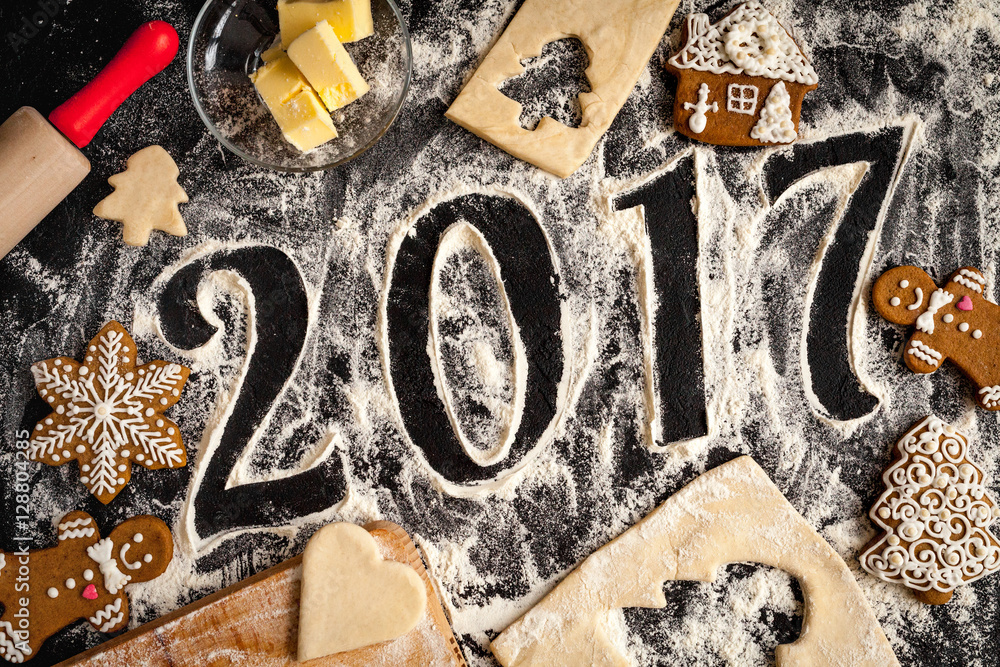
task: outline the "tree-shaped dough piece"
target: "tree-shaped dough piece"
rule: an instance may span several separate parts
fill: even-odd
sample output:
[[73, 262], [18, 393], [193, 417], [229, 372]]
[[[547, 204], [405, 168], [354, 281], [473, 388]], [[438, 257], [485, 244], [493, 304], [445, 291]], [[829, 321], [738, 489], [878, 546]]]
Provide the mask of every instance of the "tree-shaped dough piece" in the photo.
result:
[[796, 139], [797, 134], [790, 106], [790, 97], [784, 83], [780, 81], [771, 88], [761, 111], [759, 119], [751, 131], [751, 137], [765, 143], [791, 143]]
[[141, 150], [128, 159], [125, 171], [109, 178], [109, 183], [116, 189], [113, 193], [96, 205], [93, 213], [98, 217], [123, 223], [123, 239], [126, 244], [137, 246], [146, 245], [152, 230], [157, 229], [176, 236], [183, 236], [188, 233], [177, 204], [189, 202], [188, 196], [178, 183], [179, 170], [168, 152], [160, 146], [154, 145]]
[[949, 601], [956, 587], [976, 580], [1000, 569], [1000, 544], [988, 528], [1000, 515], [1000, 509], [985, 485], [983, 471], [968, 458], [968, 439], [936, 417], [930, 415], [912, 428], [895, 446], [893, 462], [883, 475], [885, 490], [870, 512], [871, 519], [884, 532], [868, 545], [860, 557], [862, 567], [875, 577], [891, 583], [900, 583], [914, 590], [917, 599], [927, 604], [943, 604]]

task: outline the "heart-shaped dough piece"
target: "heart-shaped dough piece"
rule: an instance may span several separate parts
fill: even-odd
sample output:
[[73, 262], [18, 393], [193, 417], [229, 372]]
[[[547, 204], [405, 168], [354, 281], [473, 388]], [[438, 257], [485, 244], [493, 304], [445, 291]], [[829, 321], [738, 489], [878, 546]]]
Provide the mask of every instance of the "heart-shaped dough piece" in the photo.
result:
[[411, 631], [425, 615], [427, 592], [423, 581], [414, 569], [401, 563], [383, 560], [370, 533], [361, 527], [347, 523], [335, 523], [323, 527], [310, 539], [303, 556], [302, 585], [300, 608], [298, 659], [302, 661], [351, 650], [397, 638]]

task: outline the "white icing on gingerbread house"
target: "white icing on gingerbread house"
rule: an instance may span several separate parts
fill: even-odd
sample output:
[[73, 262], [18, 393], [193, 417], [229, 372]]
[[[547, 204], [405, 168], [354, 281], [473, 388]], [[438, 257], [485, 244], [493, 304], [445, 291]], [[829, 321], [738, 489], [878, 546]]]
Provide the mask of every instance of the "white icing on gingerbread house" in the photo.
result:
[[[688, 136], [709, 143], [733, 145], [768, 145], [790, 143], [797, 137], [799, 115], [804, 94], [818, 85], [817, 73], [794, 41], [771, 13], [755, 0], [747, 0], [714, 25], [705, 14], [688, 15], [682, 49], [668, 60], [666, 67], [679, 78], [675, 114], [677, 129]], [[691, 123], [688, 117], [694, 98], [691, 91], [701, 91], [703, 85], [709, 88], [708, 104], [717, 103], [720, 112], [709, 117], [701, 131], [693, 131], [703, 123]]]

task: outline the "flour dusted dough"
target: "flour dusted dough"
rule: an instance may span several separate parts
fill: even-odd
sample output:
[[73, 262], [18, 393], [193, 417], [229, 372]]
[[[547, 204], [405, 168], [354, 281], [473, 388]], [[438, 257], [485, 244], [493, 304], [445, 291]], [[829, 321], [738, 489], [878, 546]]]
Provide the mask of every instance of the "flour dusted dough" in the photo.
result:
[[426, 586], [414, 569], [400, 563], [384, 561], [377, 551], [377, 545], [369, 531], [349, 523], [335, 523], [322, 528], [311, 538], [303, 557], [302, 589], [300, 613], [298, 658], [300, 662], [327, 655], [355, 649], [393, 639], [411, 631], [424, 616], [427, 600]]
[[647, 516], [644, 520], [590, 556], [545, 598], [492, 642], [492, 650], [504, 667], [593, 665], [618, 667], [631, 664], [622, 647], [612, 642], [611, 611], [627, 607], [666, 607], [663, 583], [670, 580], [713, 581], [719, 568], [728, 563], [750, 561], [782, 569], [798, 579], [805, 599], [802, 634], [796, 642], [776, 647], [777, 667], [898, 667], [898, 663], [873, 612], [844, 561], [796, 511], [758, 465], [748, 457], [741, 457], [700, 476]]
[[[618, 2], [603, 0], [526, 0], [505, 31], [446, 113], [448, 118], [511, 154], [563, 178], [572, 174], [584, 163], [623, 105], [666, 30], [680, 0], [622, 0]], [[522, 105], [499, 92], [498, 86], [504, 81], [523, 72], [522, 60], [540, 56], [544, 45], [568, 37], [577, 37], [585, 47], [591, 65], [585, 70], [592, 91], [580, 94], [582, 120], [579, 128], [571, 128], [549, 117], [542, 118], [534, 131], [525, 130], [519, 123]]]
[[186, 193], [177, 183], [179, 171], [174, 161], [166, 150], [159, 146], [155, 145], [141, 150], [128, 159], [125, 172], [113, 175], [108, 181], [116, 190], [95, 207], [94, 214], [98, 217], [123, 223], [123, 239], [126, 244], [137, 246], [146, 245], [152, 230], [160, 230], [176, 236], [186, 236], [187, 230], [178, 208], [178, 204], [189, 202]]

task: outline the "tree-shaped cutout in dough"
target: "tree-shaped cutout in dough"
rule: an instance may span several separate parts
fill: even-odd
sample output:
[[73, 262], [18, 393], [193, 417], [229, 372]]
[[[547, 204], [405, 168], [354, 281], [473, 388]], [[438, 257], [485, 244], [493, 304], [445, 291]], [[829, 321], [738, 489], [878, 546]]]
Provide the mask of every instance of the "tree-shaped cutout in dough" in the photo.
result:
[[116, 190], [96, 205], [93, 213], [100, 218], [124, 223], [123, 239], [126, 244], [137, 246], [147, 245], [152, 230], [160, 230], [176, 236], [188, 234], [177, 204], [188, 202], [188, 197], [177, 181], [179, 171], [174, 161], [166, 150], [159, 146], [153, 145], [141, 150], [128, 159], [125, 171], [110, 177], [109, 182]]
[[670, 604], [663, 609], [629, 608], [623, 610], [624, 630], [639, 648], [639, 654], [660, 665], [721, 665], [738, 655], [740, 665], [772, 665], [775, 646], [794, 642], [802, 630], [804, 602], [800, 586], [795, 578], [782, 570], [752, 563], [735, 563], [720, 568], [715, 582], [675, 581], [665, 583], [664, 592]]
[[612, 615], [627, 607], [664, 608], [668, 603], [663, 590], [664, 582], [674, 580], [713, 581], [722, 565], [739, 562], [759, 563], [786, 571], [798, 580], [804, 597], [803, 631], [795, 642], [775, 648], [776, 667], [898, 667], [898, 662], [875, 616], [846, 563], [784, 497], [760, 467], [746, 455], [718, 467], [695, 479], [629, 530], [591, 555], [546, 597], [500, 635], [490, 646], [503, 667], [568, 667], [578, 665], [621, 667], [631, 665], [627, 648], [612, 625]]
[[522, 128], [533, 131], [542, 117], [550, 117], [570, 128], [579, 127], [582, 120], [582, 110], [579, 95], [592, 91], [585, 72], [590, 63], [584, 45], [576, 38], [564, 38], [545, 45], [540, 56], [522, 61], [524, 72], [505, 81], [500, 87], [500, 92], [523, 105], [519, 121]]
[[985, 482], [985, 474], [968, 456], [968, 438], [935, 416], [929, 416], [914, 426], [895, 446], [892, 464], [883, 475], [885, 490], [870, 512], [871, 519], [882, 531], [868, 546], [860, 557], [861, 566], [875, 577], [887, 582], [901, 584], [913, 590], [917, 599], [926, 604], [944, 604], [950, 600], [955, 588], [1000, 570], [1000, 544], [989, 528], [1000, 515], [1000, 510]]
[[[447, 118], [502, 149], [561, 178], [568, 177], [584, 164], [625, 103], [663, 38], [679, 0], [624, 0], [617, 2], [602, 0], [525, 0], [489, 52], [445, 113]], [[571, 36], [578, 38], [586, 48], [590, 62], [585, 73], [592, 91], [579, 94], [583, 117], [578, 127], [569, 127], [551, 118], [542, 118], [531, 132], [520, 125], [521, 105], [499, 90], [505, 81], [521, 73], [524, 61], [541, 55], [545, 45]]]

